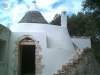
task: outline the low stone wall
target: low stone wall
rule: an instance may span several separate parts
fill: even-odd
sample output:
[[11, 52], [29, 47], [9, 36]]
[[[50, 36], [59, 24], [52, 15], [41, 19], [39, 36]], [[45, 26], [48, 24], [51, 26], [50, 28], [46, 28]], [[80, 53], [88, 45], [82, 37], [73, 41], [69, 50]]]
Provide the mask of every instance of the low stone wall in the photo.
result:
[[71, 64], [70, 60], [68, 64], [67, 62], [67, 65], [63, 65], [61, 70], [58, 70], [56, 74], [53, 75], [100, 75], [100, 68], [96, 60], [95, 59], [93, 52], [93, 50], [89, 48], [84, 49], [81, 53], [81, 51], [77, 52], [76, 55], [74, 55], [72, 59], [69, 59], [73, 62]]

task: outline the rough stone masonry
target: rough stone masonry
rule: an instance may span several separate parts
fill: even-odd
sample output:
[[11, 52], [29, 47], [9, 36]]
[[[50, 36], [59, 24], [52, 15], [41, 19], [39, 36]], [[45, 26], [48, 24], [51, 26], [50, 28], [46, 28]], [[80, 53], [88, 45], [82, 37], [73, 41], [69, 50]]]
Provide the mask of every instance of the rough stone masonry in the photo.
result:
[[73, 64], [64, 65], [62, 66], [62, 70], [58, 70], [57, 74], [53, 74], [56, 75], [100, 75], [100, 67], [97, 62], [94, 56], [93, 51], [93, 50], [89, 48], [85, 48], [87, 49], [83, 49], [85, 50], [81, 53], [83, 54], [78, 55], [78, 59], [73, 59]]

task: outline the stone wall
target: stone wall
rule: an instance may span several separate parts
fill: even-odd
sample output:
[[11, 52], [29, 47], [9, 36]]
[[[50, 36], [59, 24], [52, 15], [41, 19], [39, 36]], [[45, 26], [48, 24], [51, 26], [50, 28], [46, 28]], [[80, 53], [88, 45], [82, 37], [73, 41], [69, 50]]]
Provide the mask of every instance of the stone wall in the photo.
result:
[[96, 60], [95, 59], [93, 52], [93, 49], [89, 48], [86, 48], [85, 50], [84, 48], [82, 52], [81, 50], [76, 53], [73, 57], [73, 58], [68, 61], [70, 62], [66, 64], [68, 65], [63, 65], [61, 70], [58, 70], [57, 73], [53, 74], [56, 75], [100, 75], [100, 68]]
[[9, 44], [11, 33], [11, 31], [6, 27], [0, 24], [0, 75], [7, 75], [8, 73], [7, 74], [8, 64], [8, 60], [9, 62], [8, 57], [9, 53], [8, 55], [9, 51]]

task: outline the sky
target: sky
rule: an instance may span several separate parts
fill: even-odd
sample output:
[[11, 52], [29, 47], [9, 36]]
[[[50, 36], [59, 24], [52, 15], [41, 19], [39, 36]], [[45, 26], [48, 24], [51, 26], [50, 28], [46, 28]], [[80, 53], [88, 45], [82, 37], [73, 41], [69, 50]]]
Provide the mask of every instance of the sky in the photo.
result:
[[[77, 14], [77, 13], [82, 11], [82, 7], [81, 5], [83, 0], [35, 0], [40, 12], [41, 12], [41, 13], [48, 22], [51, 22], [51, 19], [52, 21], [55, 15], [55, 14], [59, 13], [57, 14], [61, 14], [62, 11], [67, 11], [67, 15], [71, 16], [73, 13]], [[0, 0], [0, 24], [2, 24], [7, 27], [11, 26], [9, 25], [17, 24], [22, 18], [28, 10], [32, 4], [32, 1], [34, 0]]]

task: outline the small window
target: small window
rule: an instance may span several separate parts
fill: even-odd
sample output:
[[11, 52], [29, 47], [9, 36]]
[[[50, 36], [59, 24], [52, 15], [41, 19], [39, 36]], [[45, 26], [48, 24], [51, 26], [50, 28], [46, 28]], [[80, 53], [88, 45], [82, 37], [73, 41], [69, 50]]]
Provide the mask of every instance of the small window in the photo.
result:
[[5, 41], [1, 39], [0, 40], [0, 62], [4, 61], [5, 55], [5, 51], [6, 47], [5, 49], [6, 45], [6, 41]]

